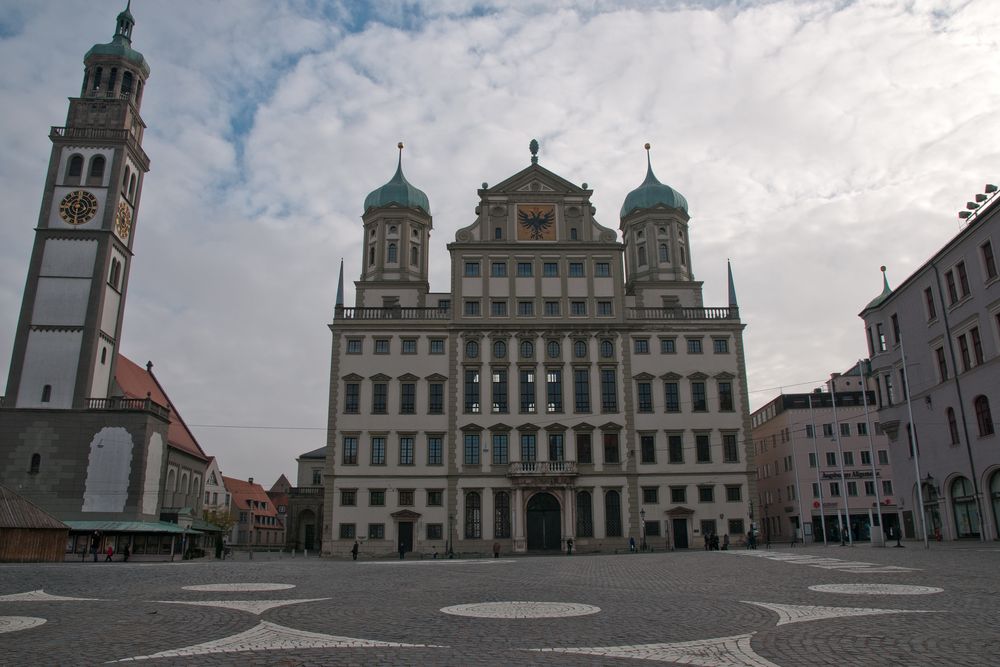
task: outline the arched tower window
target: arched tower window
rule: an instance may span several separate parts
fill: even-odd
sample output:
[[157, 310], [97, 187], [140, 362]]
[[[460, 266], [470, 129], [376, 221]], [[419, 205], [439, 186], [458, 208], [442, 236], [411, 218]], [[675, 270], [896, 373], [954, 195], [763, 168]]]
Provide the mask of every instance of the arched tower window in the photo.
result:
[[95, 91], [100, 90], [102, 82], [103, 71], [103, 67], [97, 67], [96, 70], [93, 81], [93, 90]]
[[500, 227], [496, 227], [494, 233], [494, 237], [497, 241], [502, 239], [502, 228]]
[[87, 181], [87, 185], [101, 185], [103, 182], [103, 178], [105, 169], [106, 161], [104, 157], [100, 155], [97, 155], [91, 158]]
[[419, 249], [415, 246], [411, 246], [410, 253], [410, 262], [412, 266], [417, 266], [419, 262]]
[[637, 261], [639, 266], [647, 266], [647, 260], [646, 247], [643, 243], [643, 245], [637, 245]]
[[136, 174], [132, 174], [129, 184], [128, 193], [129, 199], [133, 201], [134, 197], [136, 188], [137, 180]]
[[31, 457], [29, 471], [30, 474], [35, 474], [39, 473], [40, 469], [41, 455], [35, 452]]
[[685, 248], [681, 245], [678, 250], [680, 262], [682, 266], [686, 266], [686, 259]]
[[665, 243], [661, 243], [659, 247], [659, 258], [660, 262], [667, 263], [670, 261], [669, 254], [669, 246]]
[[83, 84], [81, 90], [81, 97], [85, 96], [86, 94], [90, 76], [90, 69], [85, 69], [85, 75], [83, 80]]
[[369, 255], [368, 260], [369, 266], [374, 266], [375, 262], [375, 251], [374, 247], [370, 247], [369, 250]]
[[398, 262], [397, 255], [397, 247], [396, 243], [389, 243], [387, 250], [387, 262], [394, 264]]
[[180, 491], [183, 495], [187, 495], [189, 488], [189, 478], [187, 472], [183, 472], [181, 476]]
[[949, 428], [950, 440], [951, 444], [955, 445], [959, 444], [959, 435], [956, 417], [954, 409], [949, 406], [946, 411], [946, 416]]
[[465, 539], [477, 539], [481, 538], [481, 500], [479, 494], [475, 492], [470, 492], [466, 494], [465, 503]]
[[127, 192], [127, 190], [131, 172], [130, 167], [126, 166], [123, 177], [122, 185], [122, 189]]
[[116, 289], [118, 289], [121, 270], [121, 262], [113, 258], [111, 262], [111, 266], [109, 276], [109, 284]]
[[101, 364], [104, 365], [106, 364], [107, 354], [107, 349], [106, 347], [102, 347], [101, 354]]
[[109, 80], [108, 87], [109, 94], [113, 93], [117, 81], [118, 69], [116, 68], [112, 68], [110, 74]]
[[621, 511], [620, 494], [614, 490], [608, 490], [605, 495], [606, 536], [611, 537], [618, 537], [622, 536], [622, 528]]
[[127, 98], [131, 96], [133, 85], [133, 77], [132, 73], [126, 70], [123, 74], [121, 88], [121, 96]]
[[70, 159], [68, 163], [65, 178], [65, 184], [79, 184], [82, 175], [84, 163], [84, 158], [78, 154], [74, 154]]
[[171, 492], [176, 492], [176, 472], [173, 468], [168, 471], [167, 478], [166, 489]]

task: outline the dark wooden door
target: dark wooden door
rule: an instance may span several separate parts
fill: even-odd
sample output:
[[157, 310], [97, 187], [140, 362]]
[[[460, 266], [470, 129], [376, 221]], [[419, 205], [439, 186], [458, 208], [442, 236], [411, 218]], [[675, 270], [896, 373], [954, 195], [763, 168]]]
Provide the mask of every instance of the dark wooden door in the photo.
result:
[[413, 522], [400, 521], [399, 524], [399, 544], [402, 545], [404, 551], [407, 552], [412, 551], [413, 547]]
[[550, 493], [540, 493], [532, 497], [528, 502], [526, 523], [527, 531], [527, 549], [532, 550], [561, 550], [561, 515], [559, 503]]
[[674, 548], [679, 549], [685, 549], [689, 547], [687, 528], [687, 519], [680, 519], [676, 518], [672, 520], [674, 539]]

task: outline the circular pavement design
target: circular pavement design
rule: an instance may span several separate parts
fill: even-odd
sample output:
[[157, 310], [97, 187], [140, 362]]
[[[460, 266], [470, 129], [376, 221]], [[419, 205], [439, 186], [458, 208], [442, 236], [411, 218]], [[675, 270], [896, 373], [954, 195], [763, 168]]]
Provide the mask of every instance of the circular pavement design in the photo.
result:
[[811, 591], [845, 594], [880, 595], [922, 595], [944, 592], [942, 588], [922, 586], [886, 584], [827, 584], [808, 586]]
[[291, 584], [269, 583], [221, 583], [219, 584], [191, 585], [181, 587], [185, 590], [200, 591], [223, 592], [243, 592], [266, 591], [284, 590], [293, 588], [296, 586]]
[[10, 616], [0, 616], [0, 633], [14, 632], [27, 629], [41, 625], [46, 623], [46, 619], [34, 617]]
[[557, 618], [587, 615], [597, 613], [601, 611], [599, 607], [584, 604], [555, 602], [501, 601], [493, 602], [467, 604], [444, 607], [440, 611], [447, 614], [470, 617], [485, 618], [531, 619], [538, 618]]

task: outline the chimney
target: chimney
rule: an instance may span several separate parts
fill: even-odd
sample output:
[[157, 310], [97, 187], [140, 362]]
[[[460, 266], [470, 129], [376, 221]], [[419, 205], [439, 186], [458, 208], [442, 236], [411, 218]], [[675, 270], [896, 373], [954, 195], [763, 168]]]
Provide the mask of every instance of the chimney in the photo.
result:
[[253, 485], [254, 479], [253, 477], [249, 477], [248, 480], [249, 483]]

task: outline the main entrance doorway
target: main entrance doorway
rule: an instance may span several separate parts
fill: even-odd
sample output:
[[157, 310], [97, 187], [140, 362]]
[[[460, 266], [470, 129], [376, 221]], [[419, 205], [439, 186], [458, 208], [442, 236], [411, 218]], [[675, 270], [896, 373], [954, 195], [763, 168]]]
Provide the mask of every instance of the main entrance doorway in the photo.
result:
[[687, 549], [689, 546], [687, 528], [687, 518], [674, 518], [672, 521], [673, 526], [674, 540], [673, 546], [677, 549]]
[[538, 493], [531, 497], [527, 505], [526, 527], [527, 531], [527, 550], [560, 550], [561, 546], [560, 511], [560, 505], [555, 497], [547, 493]]
[[408, 521], [400, 521], [398, 525], [399, 531], [399, 543], [396, 547], [404, 552], [410, 552], [413, 548], [413, 523]]

